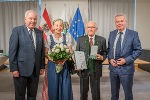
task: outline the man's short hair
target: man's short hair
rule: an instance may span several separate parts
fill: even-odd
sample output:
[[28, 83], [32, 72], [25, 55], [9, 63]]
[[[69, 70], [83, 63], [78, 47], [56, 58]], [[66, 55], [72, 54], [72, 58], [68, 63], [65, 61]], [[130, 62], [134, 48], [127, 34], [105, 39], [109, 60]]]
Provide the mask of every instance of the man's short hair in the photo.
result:
[[98, 27], [96, 23], [97, 22], [92, 21], [88, 21], [86, 25], [86, 28], [89, 22], [93, 22], [97, 28], [98, 28]]
[[30, 12], [31, 14], [31, 12], [36, 14], [37, 16], [37, 13], [33, 10], [27, 10], [25, 13], [25, 17], [27, 17]]
[[124, 16], [124, 17], [126, 21], [126, 15], [124, 14], [118, 14], [114, 17], [116, 18], [117, 17]]

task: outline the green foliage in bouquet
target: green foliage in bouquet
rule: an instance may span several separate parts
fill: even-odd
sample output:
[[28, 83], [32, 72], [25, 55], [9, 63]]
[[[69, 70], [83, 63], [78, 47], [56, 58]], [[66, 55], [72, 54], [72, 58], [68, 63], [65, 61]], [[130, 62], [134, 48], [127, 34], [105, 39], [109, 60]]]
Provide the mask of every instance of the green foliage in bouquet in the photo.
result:
[[53, 48], [50, 54], [49, 55], [50, 58], [54, 60], [52, 61], [55, 61], [64, 59], [68, 59], [69, 58], [71, 54], [70, 55], [69, 49], [66, 45], [60, 44], [56, 44]]

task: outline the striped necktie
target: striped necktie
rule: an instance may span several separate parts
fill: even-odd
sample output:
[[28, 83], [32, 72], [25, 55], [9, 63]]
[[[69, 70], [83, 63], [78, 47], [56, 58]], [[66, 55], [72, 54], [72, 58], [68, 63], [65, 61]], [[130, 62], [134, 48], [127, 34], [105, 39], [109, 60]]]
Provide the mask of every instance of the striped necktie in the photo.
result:
[[31, 39], [33, 42], [34, 44], [34, 38], [33, 40], [32, 31], [34, 30], [30, 29], [29, 31], [29, 35]]
[[29, 31], [29, 35], [32, 41], [34, 48], [35, 51], [35, 46], [34, 42], [33, 35], [32, 36], [33, 30], [31, 28]]
[[120, 58], [121, 56], [121, 47], [122, 35], [124, 33], [120, 32], [119, 31], [119, 36], [118, 40], [116, 44], [115, 54], [115, 58], [116, 60]]

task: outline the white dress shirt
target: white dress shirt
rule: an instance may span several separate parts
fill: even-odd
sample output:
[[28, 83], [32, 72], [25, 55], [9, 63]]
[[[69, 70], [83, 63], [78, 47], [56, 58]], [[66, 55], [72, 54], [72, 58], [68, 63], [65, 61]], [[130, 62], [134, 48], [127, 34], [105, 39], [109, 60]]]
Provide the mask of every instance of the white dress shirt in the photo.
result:
[[93, 44], [94, 46], [95, 40], [95, 35], [92, 37], [88, 35], [89, 39], [89, 43], [90, 42], [90, 38], [92, 38]]
[[[114, 57], [115, 59], [115, 52], [116, 46], [119, 36], [119, 30], [116, 35], [116, 38], [114, 42], [113, 50], [114, 52], [113, 51]], [[126, 30], [126, 29], [122, 31], [122, 34], [121, 39], [122, 37], [121, 42], [121, 47], [122, 49], [122, 45], [124, 38]]]
[[[36, 50], [36, 36], [35, 31], [36, 30], [32, 29], [32, 35], [34, 42], [34, 46]], [[31, 29], [30, 30], [27, 26], [28, 31], [28, 33]]]

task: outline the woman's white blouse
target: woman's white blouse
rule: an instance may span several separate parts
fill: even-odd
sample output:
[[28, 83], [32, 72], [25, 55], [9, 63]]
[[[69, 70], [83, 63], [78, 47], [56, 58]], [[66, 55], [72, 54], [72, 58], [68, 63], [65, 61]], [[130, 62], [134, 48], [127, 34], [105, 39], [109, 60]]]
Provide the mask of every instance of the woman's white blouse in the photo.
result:
[[[71, 37], [70, 33], [67, 33], [66, 36], [66, 42], [67, 46], [71, 46], [72, 41], [71, 43]], [[48, 35], [45, 41], [45, 47], [48, 48], [50, 48], [51, 43], [50, 36], [51, 35]], [[62, 43], [63, 41], [63, 35], [61, 35], [61, 37], [59, 39], [54, 37], [54, 34], [52, 34], [52, 38], [53, 37], [55, 43], [57, 44], [58, 43]], [[49, 54], [51, 50], [49, 49]]]

